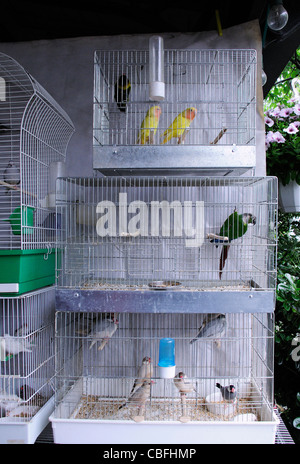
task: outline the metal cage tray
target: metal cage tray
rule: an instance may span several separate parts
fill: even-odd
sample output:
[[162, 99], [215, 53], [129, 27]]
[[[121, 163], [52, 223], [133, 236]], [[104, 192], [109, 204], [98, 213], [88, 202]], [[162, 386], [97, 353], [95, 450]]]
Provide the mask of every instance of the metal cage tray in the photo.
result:
[[133, 287], [129, 289], [84, 289], [80, 288], [76, 289], [56, 288], [56, 308], [63, 311], [104, 312], [153, 313], [201, 313], [264, 312], [273, 312], [275, 307], [275, 290], [261, 289], [252, 281], [243, 285], [239, 282], [235, 287], [232, 282], [227, 287], [225, 282], [218, 286], [210, 286], [195, 288], [188, 288], [182, 285], [178, 286], [172, 286], [168, 289], [161, 291], [156, 291], [145, 285], [140, 289]]

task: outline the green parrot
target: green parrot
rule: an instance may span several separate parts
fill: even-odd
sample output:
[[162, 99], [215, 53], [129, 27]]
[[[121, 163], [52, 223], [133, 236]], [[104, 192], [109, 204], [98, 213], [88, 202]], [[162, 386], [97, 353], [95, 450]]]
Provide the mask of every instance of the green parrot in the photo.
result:
[[231, 241], [241, 237], [247, 232], [248, 226], [250, 224], [256, 225], [256, 217], [250, 213], [238, 214], [236, 209], [225, 221], [221, 227], [219, 234], [220, 235], [210, 234], [212, 238], [211, 242], [216, 243], [223, 243], [220, 259], [219, 266], [219, 278], [222, 279], [222, 272], [225, 265], [226, 259], [227, 259]]

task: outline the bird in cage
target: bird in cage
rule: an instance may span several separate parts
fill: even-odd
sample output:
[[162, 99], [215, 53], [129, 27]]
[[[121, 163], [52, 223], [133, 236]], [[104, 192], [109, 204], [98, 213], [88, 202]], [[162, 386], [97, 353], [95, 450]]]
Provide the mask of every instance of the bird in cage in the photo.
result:
[[76, 319], [75, 317], [75, 331], [76, 335], [83, 336], [87, 336], [90, 332], [96, 319], [93, 313], [92, 315], [91, 315], [87, 313], [82, 315], [78, 314]]
[[32, 418], [40, 409], [42, 407], [38, 406], [24, 405], [20, 405], [7, 412], [7, 417], [11, 417]]
[[187, 133], [187, 129], [189, 128], [192, 122], [195, 118], [197, 113], [197, 109], [195, 107], [191, 107], [186, 109], [176, 117], [170, 126], [166, 130], [161, 137], [165, 137], [162, 142], [164, 144], [173, 138], [177, 138], [177, 143], [180, 144], [184, 142]]
[[155, 382], [149, 379], [145, 379], [142, 385], [135, 390], [132, 394], [130, 394], [127, 400], [124, 404], [119, 407], [119, 410], [124, 408], [127, 405], [132, 405], [136, 406], [140, 409], [143, 407], [150, 396], [150, 392], [151, 384]]
[[99, 342], [100, 346], [98, 347], [98, 351], [102, 350], [116, 331], [118, 327], [119, 320], [114, 316], [98, 320], [95, 323], [93, 329], [89, 335], [93, 340], [90, 345], [90, 350], [93, 346], [93, 345]]
[[25, 336], [29, 335], [30, 331], [27, 323], [25, 323], [20, 326], [20, 327], [16, 329], [14, 333], [15, 337], [25, 337]]
[[183, 372], [179, 372], [174, 378], [174, 383], [181, 395], [185, 395], [188, 393], [197, 392], [195, 388], [192, 383], [187, 379], [187, 375]]
[[224, 314], [217, 314], [215, 315], [208, 315], [204, 320], [198, 332], [197, 336], [190, 341], [190, 345], [191, 344], [202, 338], [213, 338], [218, 348], [220, 347], [220, 339], [224, 333], [227, 325], [226, 318]]
[[34, 389], [29, 386], [25, 384], [20, 387], [20, 398], [25, 401], [31, 400], [34, 404], [41, 407], [42, 406], [46, 403], [47, 399], [47, 398], [40, 394], [36, 393]]
[[158, 105], [156, 106], [152, 106], [148, 111], [145, 118], [142, 123], [139, 131], [138, 138], [136, 143], [144, 145], [145, 144], [154, 144], [154, 137], [156, 133], [159, 121], [161, 114], [161, 109]]
[[145, 380], [150, 379], [153, 375], [153, 366], [151, 361], [151, 357], [145, 356], [142, 361], [142, 363], [138, 371], [137, 378], [136, 378], [130, 393], [130, 395], [138, 388], [142, 385]]
[[127, 103], [128, 102], [131, 89], [131, 84], [129, 80], [125, 74], [121, 74], [119, 78], [115, 84], [114, 93], [114, 98], [120, 111], [125, 112], [126, 111]]
[[5, 415], [8, 415], [10, 411], [11, 411], [19, 406], [19, 405], [24, 403], [24, 401], [18, 396], [16, 394], [8, 393], [4, 390], [0, 389], [0, 407], [5, 411]]
[[212, 243], [217, 243], [215, 244], [223, 243], [219, 264], [219, 277], [221, 280], [224, 266], [227, 259], [231, 241], [237, 239], [241, 237], [247, 232], [249, 224], [256, 225], [256, 218], [253, 214], [249, 213], [238, 214], [235, 208], [233, 213], [227, 218], [221, 227], [220, 231], [218, 235], [214, 234], [208, 234], [208, 238], [210, 238]]
[[[20, 172], [18, 168], [13, 162], [14, 161], [10, 160], [4, 171], [3, 176], [5, 183], [11, 185], [12, 188], [16, 188], [16, 186], [18, 186], [20, 182]], [[8, 191], [10, 190], [8, 187]]]
[[35, 345], [30, 344], [28, 340], [26, 339], [11, 336], [7, 334], [6, 333], [1, 341], [2, 346], [6, 353], [7, 353], [11, 355], [16, 355], [21, 352], [27, 352], [31, 353], [33, 351], [30, 348], [34, 347]]
[[216, 383], [216, 387], [220, 389], [221, 394], [224, 401], [233, 402], [236, 398], [236, 390], [235, 386], [231, 384], [227, 386], [223, 386], [219, 383]]

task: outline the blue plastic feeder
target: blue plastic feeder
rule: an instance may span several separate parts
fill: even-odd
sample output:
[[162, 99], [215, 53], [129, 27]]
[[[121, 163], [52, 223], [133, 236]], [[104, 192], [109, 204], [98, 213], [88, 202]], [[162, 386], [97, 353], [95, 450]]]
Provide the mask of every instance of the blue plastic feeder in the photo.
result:
[[159, 353], [159, 360], [158, 364], [159, 370], [159, 378], [174, 378], [176, 365], [175, 362], [175, 340], [171, 338], [164, 338], [160, 340]]

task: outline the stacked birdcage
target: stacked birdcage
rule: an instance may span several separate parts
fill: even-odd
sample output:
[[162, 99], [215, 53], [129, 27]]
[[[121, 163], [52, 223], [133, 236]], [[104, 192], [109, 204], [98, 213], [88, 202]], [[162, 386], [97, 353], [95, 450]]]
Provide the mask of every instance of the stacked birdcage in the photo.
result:
[[[191, 314], [187, 311], [180, 314], [112, 313], [61, 311], [56, 314], [57, 392], [58, 406], [52, 419], [55, 425], [54, 431], [64, 422], [63, 440], [67, 442], [78, 441], [82, 443], [99, 442], [99, 432], [103, 443], [132, 443], [133, 436], [136, 443], [166, 443], [177, 443], [179, 434], [183, 443], [214, 442], [215, 436], [207, 437], [207, 426], [214, 432], [219, 428], [213, 429], [211, 425], [226, 424], [233, 434], [230, 440], [226, 434], [221, 440], [231, 442], [243, 440], [243, 434], [250, 433], [249, 441], [255, 439], [254, 421], [260, 431], [266, 430], [265, 441], [270, 439], [273, 414], [272, 394], [273, 382], [272, 346], [273, 342], [273, 315], [269, 313], [227, 313], [224, 317], [224, 329], [213, 337], [205, 336], [197, 338], [199, 328], [211, 325], [219, 318], [217, 314]], [[174, 378], [162, 378], [158, 361], [160, 357], [160, 340], [172, 337], [176, 348], [176, 373], [184, 372], [186, 393], [182, 392], [178, 375]], [[235, 384], [232, 401], [224, 401], [217, 385]], [[99, 327], [106, 324], [113, 325], [111, 336], [108, 340], [99, 338]], [[145, 386], [145, 381], [149, 380], [149, 391], [139, 398], [139, 393]], [[114, 434], [112, 426], [116, 424], [120, 434]], [[242, 432], [237, 425], [244, 424]]]
[[56, 322], [56, 409], [51, 417], [55, 441], [59, 443], [270, 443], [275, 439], [276, 421], [273, 411], [273, 370], [274, 310], [276, 279], [276, 239], [277, 183], [275, 178], [253, 176], [256, 163], [255, 115], [256, 111], [256, 53], [251, 50], [164, 50], [163, 82], [151, 82], [151, 46], [149, 51], [96, 51], [95, 57], [94, 104], [94, 169], [107, 176], [88, 178], [60, 178], [57, 184], [57, 214], [61, 214], [61, 229], [58, 238], [61, 259], [57, 267]]
[[[254, 293], [259, 298], [268, 298], [272, 303], [275, 284], [276, 237], [276, 182], [275, 178], [223, 177], [218, 178], [104, 177], [100, 178], [62, 178], [58, 180], [59, 198], [57, 202], [57, 214], [61, 215], [62, 225], [58, 239], [58, 246], [62, 254], [58, 270], [58, 297], [65, 297], [66, 306], [75, 289], [82, 296], [86, 290], [102, 293], [112, 291], [111, 299], [123, 292], [121, 307], [127, 307], [127, 297], [131, 301], [141, 293], [149, 293], [159, 300], [168, 296], [154, 290], [173, 288], [172, 299], [186, 298], [186, 292], [192, 292], [196, 307], [203, 295], [203, 290], [210, 292], [215, 290], [236, 291]], [[233, 217], [233, 235], [228, 237], [228, 230], [222, 231], [222, 226], [228, 217]], [[250, 219], [244, 230], [239, 231], [238, 219], [248, 214]], [[220, 270], [222, 250], [228, 250], [228, 257]], [[254, 307], [260, 302], [250, 299]], [[172, 300], [170, 309], [177, 303]], [[119, 312], [119, 308], [114, 306], [113, 310]], [[79, 296], [77, 308], [81, 300]]]
[[[197, 175], [204, 172], [208, 175], [239, 175], [256, 166], [256, 147], [255, 121], [256, 105], [256, 50], [171, 50], [164, 50], [161, 71], [165, 92], [164, 98], [154, 102], [150, 97], [150, 73], [153, 66], [150, 61], [148, 50], [101, 50], [95, 52], [94, 65], [94, 113], [93, 134], [94, 168], [108, 175], [126, 175], [130, 172], [134, 175], [144, 175], [158, 173], [165, 175]], [[173, 123], [176, 127], [173, 131], [168, 130]]]
[[0, 440], [1, 444], [14, 443], [34, 443], [35, 439], [47, 424], [49, 416], [53, 409], [54, 403], [53, 399], [54, 383], [54, 324], [55, 302], [55, 290], [54, 285], [25, 294], [13, 297], [0, 297], [0, 361], [1, 365], [0, 380], [0, 407], [1, 411], [0, 426]]
[[68, 142], [74, 130], [73, 124], [67, 115], [49, 94], [13, 58], [1, 53], [0, 58], [0, 362], [1, 366], [0, 379], [0, 443], [33, 443], [48, 422], [48, 418], [54, 406], [53, 395], [54, 359], [55, 265], [56, 229], [60, 222], [55, 210], [55, 184], [57, 176], [62, 175]]
[[0, 283], [0, 292], [15, 295], [54, 283], [56, 227], [59, 222], [55, 212], [55, 183], [57, 175], [62, 175], [68, 142], [74, 130], [73, 124], [65, 112], [45, 90], [13, 59], [0, 53], [1, 98], [0, 103], [0, 260], [1, 264]]
[[[260, 427], [268, 429], [264, 439], [270, 440], [274, 433], [272, 401], [273, 395], [273, 311], [276, 277], [276, 179], [249, 177], [180, 177], [145, 177], [62, 178], [58, 180], [57, 212], [63, 219], [57, 246], [62, 250], [61, 264], [58, 268], [58, 283], [56, 301], [56, 390], [57, 409], [52, 417], [55, 433], [63, 425], [73, 427], [71, 437], [64, 427], [57, 440], [98, 441], [99, 433], [104, 441], [113, 439], [101, 429], [109, 424], [118, 424], [122, 429], [141, 421], [150, 426], [160, 423], [206, 427], [208, 422], [242, 424], [259, 433]], [[152, 366], [150, 390], [142, 404], [134, 400], [135, 390], [131, 390], [143, 359], [149, 357]], [[160, 340], [174, 340], [176, 369], [169, 379], [162, 377], [160, 367]], [[186, 395], [179, 392], [174, 381], [175, 373], [184, 372], [193, 387]], [[236, 393], [232, 401], [223, 400], [217, 385], [234, 385]], [[243, 441], [248, 433], [244, 428], [235, 431], [233, 440]], [[151, 428], [150, 440], [160, 440], [161, 429]], [[146, 431], [140, 428], [134, 438], [144, 443]], [[228, 217], [232, 218], [232, 231], [224, 227]], [[193, 441], [202, 440], [194, 428]], [[252, 421], [259, 423], [258, 429], [253, 429]], [[215, 441], [215, 434], [209, 437], [204, 440]], [[246, 221], [240, 229], [240, 216]], [[227, 258], [222, 258], [225, 249]]]

